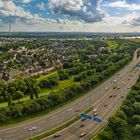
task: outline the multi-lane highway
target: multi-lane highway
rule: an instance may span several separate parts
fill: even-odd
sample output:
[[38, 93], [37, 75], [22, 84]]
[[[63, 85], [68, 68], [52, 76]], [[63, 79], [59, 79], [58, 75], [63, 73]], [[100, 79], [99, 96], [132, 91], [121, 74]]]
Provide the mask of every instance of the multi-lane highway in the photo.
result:
[[[90, 93], [78, 99], [70, 104], [60, 108], [53, 112], [49, 114], [35, 120], [31, 120], [30, 122], [26, 122], [21, 124], [9, 126], [7, 129], [7, 127], [3, 128], [0, 128], [0, 139], [5, 140], [24, 140], [31, 137], [31, 132], [27, 130], [32, 126], [36, 127], [38, 128], [34, 131], [32, 133], [33, 136], [42, 133], [62, 124], [67, 121], [68, 121], [76, 116], [75, 112], [73, 111], [68, 112], [67, 110], [70, 108], [73, 110], [80, 107], [80, 110], [83, 111], [89, 107], [90, 106], [94, 104], [95, 107], [98, 108], [99, 112], [99, 116], [102, 117], [106, 118], [107, 117], [104, 113], [110, 116], [109, 113], [113, 112], [113, 111], [122, 99], [121, 99], [119, 94], [126, 93], [128, 89], [124, 90], [128, 86], [128, 82], [130, 87], [136, 79], [140, 72], [136, 72], [134, 76], [131, 77], [131, 80], [128, 81], [128, 79], [129, 73], [140, 60], [140, 59], [137, 59], [136, 51], [132, 62], [121, 70], [119, 74], [115, 74], [113, 77], [108, 80], [103, 84], [97, 88], [94, 92], [90, 92]], [[69, 128], [65, 130], [68, 131], [68, 135], [69, 137], [69, 131], [73, 140], [74, 139], [78, 137], [81, 132], [81, 129], [78, 129], [77, 130], [77, 126], [79, 128], [79, 124], [77, 124], [78, 122], [75, 124], [77, 125], [73, 124], [76, 128], [74, 129]], [[82, 127], [83, 131], [90, 132], [93, 130], [93, 122], [90, 124], [83, 128]], [[108, 100], [108, 95], [110, 94], [114, 94], [115, 91], [117, 95], [116, 98], [112, 98]], [[120, 84], [120, 89], [113, 89], [114, 85], [114, 80], [116, 81], [115, 84]], [[108, 104], [108, 102], [110, 102], [108, 106], [105, 108], [103, 107], [104, 101], [106, 98]], [[61, 139], [64, 139], [69, 138], [65, 135], [66, 134], [62, 135]], [[123, 85], [122, 82], [126, 82], [126, 86]], [[113, 105], [112, 102], [115, 103], [113, 109], [112, 108]], [[48, 138], [52, 140], [52, 137]], [[86, 129], [87, 128], [87, 126], [90, 130]], [[136, 76], [134, 79], [132, 77]], [[78, 131], [77, 132], [77, 133], [74, 132]], [[97, 125], [96, 123], [95, 126]]]
[[[119, 106], [127, 94], [131, 87], [136, 81], [137, 77], [138, 78], [140, 71], [137, 69], [136, 69], [131, 72], [129, 72], [126, 76], [122, 78], [122, 80], [118, 83], [116, 88], [112, 90], [110, 90], [99, 100], [95, 103], [93, 103], [94, 109], [97, 110], [98, 115], [97, 116], [106, 120], [108, 120], [108, 119], [111, 115]], [[62, 135], [56, 139], [59, 140], [76, 140], [80, 139], [81, 140], [85, 140], [89, 139], [92, 135], [96, 134], [107, 122], [106, 121], [104, 122], [99, 123], [91, 121], [92, 120], [86, 120], [83, 122], [82, 119], [81, 119], [68, 128], [57, 133]], [[51, 136], [47, 138], [42, 139], [45, 140], [50, 140], [54, 139], [54, 136]], [[85, 136], [81, 137], [79, 136], [83, 133], [85, 133]], [[80, 126], [84, 124], [86, 126], [80, 127]], [[90, 113], [91, 116], [93, 116], [93, 113]]]

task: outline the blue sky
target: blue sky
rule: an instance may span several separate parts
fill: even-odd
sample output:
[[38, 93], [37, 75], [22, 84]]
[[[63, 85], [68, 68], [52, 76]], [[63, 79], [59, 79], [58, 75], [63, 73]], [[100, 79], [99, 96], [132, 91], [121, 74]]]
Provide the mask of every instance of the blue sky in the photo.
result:
[[64, 32], [68, 31], [93, 32], [136, 32], [134, 31], [140, 32], [140, 0], [0, 0], [0, 31], [8, 31], [8, 24], [11, 23], [13, 31], [30, 31], [43, 32], [49, 31], [56, 32], [60, 31]]

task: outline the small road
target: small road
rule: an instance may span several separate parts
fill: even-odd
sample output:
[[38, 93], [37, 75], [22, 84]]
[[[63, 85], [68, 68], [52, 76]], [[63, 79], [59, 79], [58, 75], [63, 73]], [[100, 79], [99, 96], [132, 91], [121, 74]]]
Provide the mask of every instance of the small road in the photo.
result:
[[[124, 78], [127, 78], [129, 72], [131, 72], [134, 67], [140, 60], [140, 59], [137, 59], [137, 53], [135, 52], [133, 61], [129, 63], [130, 64], [126, 66], [119, 72], [119, 76], [118, 74], [116, 74], [111, 78], [94, 90], [82, 97], [65, 106], [62, 107], [50, 113], [39, 118], [34, 119], [24, 122], [6, 127], [0, 128], [0, 139], [3, 140], [24, 140], [31, 137], [31, 135], [34, 136], [39, 134], [50, 130], [70, 120], [76, 116], [75, 112], [67, 112], [68, 109], [71, 108], [74, 110], [80, 107], [81, 111], [83, 111], [91, 106], [91, 104], [95, 103], [95, 104], [102, 100], [102, 98], [108, 94], [110, 94], [110, 91], [113, 92], [114, 82], [110, 82], [116, 80], [116, 83], [114, 84], [118, 84], [121, 83]], [[32, 133], [29, 131], [28, 130], [28, 129], [33, 126], [38, 128]], [[121, 90], [119, 91], [118, 89], [119, 93]], [[106, 89], [107, 86], [107, 91]]]

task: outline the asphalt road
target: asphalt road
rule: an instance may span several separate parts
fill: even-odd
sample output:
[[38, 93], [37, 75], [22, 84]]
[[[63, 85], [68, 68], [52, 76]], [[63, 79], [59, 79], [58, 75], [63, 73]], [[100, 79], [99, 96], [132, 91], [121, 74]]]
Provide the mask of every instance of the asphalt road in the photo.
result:
[[[119, 87], [119, 90], [118, 88], [111, 90], [97, 102], [92, 104], [94, 107], [94, 109], [97, 109], [99, 119], [100, 118], [104, 118], [102, 119], [108, 120], [108, 119], [115, 110], [118, 109], [118, 108], [127, 94], [131, 87], [136, 81], [140, 73], [140, 70], [138, 69], [136, 69], [131, 72], [117, 84], [117, 87]], [[57, 138], [52, 137], [54, 136], [47, 137], [49, 138], [45, 138], [42, 140], [51, 140], [55, 139], [60, 140], [87, 140], [93, 135], [97, 133], [107, 122], [104, 122], [100, 123], [94, 122], [90, 120], [86, 120], [83, 122], [84, 121], [79, 120], [71, 126], [62, 131], [57, 133], [63, 135]], [[83, 137], [80, 137], [80, 134], [84, 132], [85, 133], [87, 134]], [[84, 127], [80, 127], [81, 123], [82, 125], [84, 123], [85, 125]], [[109, 99], [109, 95], [112, 95], [111, 99], [110, 97]], [[106, 107], [103, 105], [107, 104], [107, 106]], [[134, 76], [129, 76], [132, 74]], [[92, 113], [89, 114], [92, 116]], [[116, 95], [116, 97], [113, 96]], [[123, 98], [120, 97], [123, 96]], [[125, 83], [127, 84], [124, 84]]]
[[[40, 118], [35, 119], [28, 122], [26, 122], [19, 124], [9, 126], [4, 128], [0, 128], [0, 139], [3, 140], [24, 140], [31, 137], [32, 134], [32, 136], [42, 133], [62, 124], [65, 122], [66, 122], [75, 117], [75, 112], [67, 112], [67, 109], [71, 108], [74, 110], [80, 107], [81, 111], [83, 111], [88, 108], [91, 104], [98, 102], [107, 94], [111, 94], [109, 92], [113, 90], [114, 84], [115, 83], [110, 81], [116, 80], [116, 82], [115, 84], [120, 83], [124, 78], [128, 76], [128, 74], [133, 68], [140, 60], [140, 59], [136, 59], [136, 53], [135, 53], [133, 61], [128, 65], [122, 69], [119, 73], [119, 74], [120, 75], [116, 74], [111, 78], [108, 80], [103, 84], [97, 88], [95, 89], [97, 90], [93, 91], [86, 95], [69, 104], [54, 111], [49, 114], [45, 115]], [[34, 131], [31, 133], [28, 129], [33, 126], [38, 128]], [[106, 86], [109, 89], [105, 90]]]

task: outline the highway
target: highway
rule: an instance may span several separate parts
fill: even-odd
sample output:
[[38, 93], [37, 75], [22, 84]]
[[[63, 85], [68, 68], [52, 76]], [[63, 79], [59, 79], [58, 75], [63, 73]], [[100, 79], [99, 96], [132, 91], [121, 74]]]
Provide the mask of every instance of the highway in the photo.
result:
[[[130, 71], [135, 72], [131, 70], [133, 69], [133, 68], [140, 60], [140, 59], [137, 59], [136, 54], [136, 52], [135, 52], [133, 61], [128, 65], [123, 68], [119, 73], [119, 74], [120, 75], [116, 74], [111, 78], [97, 88], [96, 89], [96, 90], [91, 92], [71, 103], [52, 112], [39, 118], [32, 120], [29, 122], [13, 125], [6, 127], [0, 128], [0, 139], [3, 140], [24, 140], [31, 137], [31, 135], [34, 136], [47, 131], [68, 121], [76, 116], [76, 114], [74, 111], [70, 112], [67, 112], [67, 109], [71, 108], [74, 110], [80, 107], [81, 111], [83, 111], [88, 108], [92, 105], [94, 104], [94, 105], [100, 112], [99, 111], [99, 116], [105, 113], [101, 113], [105, 111], [103, 106], [101, 103], [106, 99], [108, 103], [108, 95], [112, 93], [117, 92], [117, 95], [112, 102], [115, 103], [115, 107], [113, 107], [114, 108], [118, 107], [117, 103], [123, 100], [118, 95], [122, 93], [122, 92], [127, 93], [127, 88], [125, 92], [124, 90], [124, 86], [121, 81], [123, 81], [127, 83], [126, 87], [128, 86], [128, 82], [131, 85], [134, 83], [139, 74], [139, 70], [135, 70], [138, 71], [133, 75], [137, 77], [131, 80], [135, 80], [133, 81], [127, 81], [128, 79], [129, 73]], [[76, 129], [80, 127], [76, 123], [76, 127], [74, 131], [73, 127], [71, 130], [71, 127], [67, 129], [68, 133], [68, 135], [66, 131], [66, 136], [68, 139], [67, 134], [69, 137], [69, 129], [73, 132], [70, 136], [73, 140], [79, 136], [79, 133], [81, 133], [81, 129]], [[93, 126], [94, 122], [91, 123], [82, 129], [85, 129], [88, 127], [89, 128], [88, 132], [90, 132], [93, 130]], [[106, 109], [108, 117], [109, 115], [110, 117], [109, 113], [112, 110], [112, 103], [109, 103], [108, 107]], [[115, 83], [110, 81], [114, 81], [115, 79], [116, 81], [115, 85], [120, 84], [120, 88], [119, 90], [117, 89], [113, 89]], [[28, 129], [33, 126], [38, 128], [37, 129], [31, 133]], [[61, 140], [65, 139], [65, 135], [62, 135]], [[104, 116], [105, 115], [101, 116], [106, 118], [106, 115]], [[52, 137], [47, 138], [52, 140]], [[85, 138], [88, 136], [86, 134]], [[107, 90], [105, 89], [107, 86]], [[97, 125], [95, 122], [95, 126]], [[109, 112], [108, 111], [107, 109], [109, 109]]]
[[[95, 103], [93, 103], [94, 109], [97, 109], [98, 117], [103, 119], [108, 120], [108, 119], [120, 105], [127, 94], [131, 87], [136, 81], [140, 73], [140, 71], [137, 69], [131, 72], [117, 84], [117, 87], [120, 87], [110, 91], [97, 102]], [[92, 120], [85, 120], [83, 123], [82, 119], [81, 119], [69, 127], [57, 133], [63, 135], [58, 138], [55, 139], [60, 140], [79, 140], [77, 139], [84, 140], [88, 140], [91, 136], [95, 134], [107, 123], [106, 121], [104, 122], [99, 123], [91, 121]], [[42, 139], [45, 140], [53, 140], [54, 138], [55, 137], [51, 136], [47, 138]], [[85, 136], [81, 138], [80, 136], [83, 132], [86, 134]], [[80, 127], [84, 122], [85, 126], [84, 127]], [[89, 115], [93, 116], [93, 114], [91, 112]], [[112, 96], [110, 99], [109, 95], [113, 95]], [[132, 74], [134, 76], [128, 76]], [[113, 96], [116, 95], [116, 97]], [[107, 104], [107, 106], [104, 105]]]

